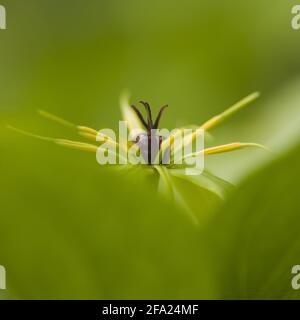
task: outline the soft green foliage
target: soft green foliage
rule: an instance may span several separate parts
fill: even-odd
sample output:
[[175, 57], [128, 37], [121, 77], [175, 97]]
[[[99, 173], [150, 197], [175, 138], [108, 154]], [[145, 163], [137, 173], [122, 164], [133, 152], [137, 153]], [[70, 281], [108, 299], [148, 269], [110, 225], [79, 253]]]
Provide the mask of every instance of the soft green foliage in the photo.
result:
[[[299, 148], [300, 132], [299, 88], [300, 52], [299, 32], [290, 29], [291, 7], [296, 1], [283, 0], [207, 1], [141, 0], [85, 1], [29, 0], [23, 1], [1, 0], [8, 13], [8, 29], [0, 33], [1, 48], [0, 53], [0, 262], [7, 270], [7, 291], [0, 291], [1, 298], [41, 299], [94, 298], [241, 298], [299, 298], [299, 293], [290, 288], [291, 267], [299, 262]], [[170, 181], [177, 191], [175, 195], [185, 210], [157, 195], [158, 175], [154, 170], [102, 168], [96, 163], [95, 156], [19, 135], [6, 129], [7, 124], [35, 133], [56, 138], [78, 139], [76, 133], [35, 116], [37, 109], [46, 110], [76, 123], [97, 128], [116, 128], [121, 117], [118, 102], [120, 92], [127, 87], [133, 94], [131, 101], [148, 100], [157, 112], [158, 105], [169, 104], [168, 112], [161, 124], [171, 129], [189, 124], [200, 125], [249, 93], [260, 89], [262, 96], [253, 105], [212, 131], [207, 146], [219, 145], [233, 141], [254, 141], [272, 148], [273, 154], [261, 150], [245, 150], [205, 158], [207, 172], [201, 177], [180, 177], [180, 171], [170, 172]], [[191, 223], [190, 210], [197, 215], [198, 225]], [[234, 188], [219, 178], [238, 184]]]
[[221, 298], [250, 299], [282, 299], [299, 298], [299, 293], [291, 288], [291, 282], [292, 276], [291, 271], [292, 267], [300, 262], [299, 232], [300, 224], [299, 213], [300, 203], [298, 186], [300, 174], [300, 145], [294, 151], [276, 161], [267, 168], [261, 170], [245, 182], [214, 218], [199, 239], [199, 243], [206, 243], [205, 248], [199, 248], [199, 252], [204, 251], [209, 252], [212, 271], [219, 286], [219, 293]]
[[[11, 180], [3, 179], [6, 197], [2, 201], [2, 206], [6, 208], [6, 214], [1, 217], [0, 241], [2, 245], [1, 257], [9, 272], [9, 298], [280, 298], [297, 297], [290, 286], [290, 268], [299, 262], [299, 200], [297, 187], [299, 174], [300, 148], [255, 175], [242, 185], [225, 206], [198, 227], [194, 227], [182, 212], [158, 199], [149, 186], [145, 188], [146, 174], [143, 180], [133, 183], [132, 176], [127, 178], [120, 173], [104, 172], [110, 183], [105, 185], [98, 184], [97, 168], [89, 172], [82, 172], [79, 164], [70, 170], [80, 184], [72, 185], [72, 178], [62, 170], [75, 155], [64, 156], [61, 163], [52, 159], [49, 167], [39, 163], [41, 156], [30, 164], [38, 168], [30, 181], [26, 180], [28, 169], [19, 171], [20, 164], [14, 163], [14, 173], [10, 172]], [[198, 192], [196, 197], [189, 196], [189, 203], [201, 206], [208, 197], [202, 198]], [[38, 183], [40, 189], [24, 194], [24, 187]], [[109, 193], [113, 193], [118, 201], [109, 201]], [[116, 191], [115, 185], [123, 186], [123, 192]], [[47, 179], [41, 172], [56, 178]], [[24, 206], [31, 208], [24, 214]], [[124, 213], [124, 206], [131, 209]], [[62, 188], [61, 181], [68, 187]], [[87, 163], [83, 157], [80, 162]], [[144, 192], [137, 192], [142, 187]]]

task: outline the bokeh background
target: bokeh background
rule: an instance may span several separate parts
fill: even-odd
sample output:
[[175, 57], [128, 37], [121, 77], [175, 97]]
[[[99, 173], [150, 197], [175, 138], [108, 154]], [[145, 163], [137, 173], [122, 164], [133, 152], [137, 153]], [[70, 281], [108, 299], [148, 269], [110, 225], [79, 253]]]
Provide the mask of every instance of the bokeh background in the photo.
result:
[[[291, 8], [298, 2], [285, 0], [175, 1], [113, 0], [109, 1], [1, 0], [7, 11], [7, 30], [0, 30], [0, 236], [0, 262], [7, 270], [7, 290], [0, 293], [3, 299], [57, 299], [228, 298], [297, 298], [297, 291], [290, 289], [291, 267], [300, 262], [298, 231], [299, 227], [297, 190], [299, 177], [300, 107], [300, 32], [291, 28]], [[71, 132], [37, 116], [36, 109], [43, 109], [80, 124], [98, 128], [116, 128], [120, 119], [119, 96], [124, 89], [130, 90], [132, 102], [143, 99], [150, 102], [155, 110], [167, 102], [170, 107], [163, 118], [162, 125], [171, 128], [187, 124], [200, 124], [256, 89], [262, 92], [261, 99], [213, 132], [214, 144], [236, 141], [257, 141], [273, 149], [272, 155], [266, 155], [260, 151], [250, 150], [215, 156], [206, 160], [207, 166], [217, 175], [237, 185], [236, 191], [227, 202], [214, 212], [205, 224], [195, 228], [177, 206], [160, 198], [147, 178], [134, 173], [130, 175], [98, 166], [93, 155], [65, 149], [20, 135], [7, 129], [7, 124], [36, 133], [56, 137], [74, 137]], [[196, 190], [188, 189], [189, 201], [196, 203], [200, 214], [206, 215]]]

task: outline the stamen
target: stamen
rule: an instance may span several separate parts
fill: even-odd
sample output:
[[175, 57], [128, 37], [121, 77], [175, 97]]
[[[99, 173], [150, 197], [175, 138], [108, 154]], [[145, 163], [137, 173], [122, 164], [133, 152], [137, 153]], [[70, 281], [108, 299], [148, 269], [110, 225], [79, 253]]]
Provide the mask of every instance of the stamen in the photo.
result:
[[43, 110], [38, 110], [39, 115], [43, 116], [43, 117], [67, 127], [76, 127], [76, 125], [64, 119], [50, 113]]

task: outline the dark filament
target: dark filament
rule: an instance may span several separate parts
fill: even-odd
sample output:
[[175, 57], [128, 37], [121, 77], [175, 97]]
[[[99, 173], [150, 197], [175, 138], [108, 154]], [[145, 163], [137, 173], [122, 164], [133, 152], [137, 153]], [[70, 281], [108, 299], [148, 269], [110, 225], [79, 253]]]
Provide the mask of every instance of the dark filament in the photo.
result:
[[151, 131], [151, 129], [158, 129], [159, 123], [162, 115], [164, 111], [168, 106], [168, 105], [161, 107], [156, 119], [155, 120], [153, 124], [153, 122], [151, 108], [149, 104], [149, 103], [142, 101], [139, 102], [145, 107], [147, 114], [147, 119], [145, 120], [141, 113], [136, 106], [133, 105], [131, 106], [135, 112], [145, 128], [146, 128], [149, 134]]
[[[167, 107], [167, 105], [163, 106], [160, 110], [154, 122], [153, 123], [151, 108], [148, 102], [141, 101], [140, 102], [144, 107], [146, 111], [147, 115], [147, 118], [145, 119], [137, 107], [133, 105], [131, 106], [137, 115], [143, 125], [146, 129], [147, 131], [147, 135], [146, 139], [148, 140], [147, 147], [147, 160], [146, 160], [148, 164], [151, 164], [152, 158], [152, 137], [153, 139], [151, 132], [152, 129], [158, 129], [158, 126], [162, 115], [164, 111]], [[161, 144], [163, 140], [163, 136], [158, 136], [158, 150], [160, 150]], [[136, 139], [136, 143], [137, 143], [141, 140], [140, 136], [139, 135]], [[145, 148], [141, 147], [142, 152], [146, 152]], [[157, 136], [156, 138], [154, 138], [156, 143]]]

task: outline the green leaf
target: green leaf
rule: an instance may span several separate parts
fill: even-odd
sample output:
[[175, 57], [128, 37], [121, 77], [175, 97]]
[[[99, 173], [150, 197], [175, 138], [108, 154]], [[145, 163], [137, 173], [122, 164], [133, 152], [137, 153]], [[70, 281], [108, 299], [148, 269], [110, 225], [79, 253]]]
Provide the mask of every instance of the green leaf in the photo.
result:
[[233, 298], [242, 299], [275, 299], [300, 298], [299, 293], [292, 289], [291, 284], [292, 275], [291, 270], [294, 265], [300, 264], [300, 221], [299, 212], [300, 202], [299, 198], [300, 154], [300, 146], [297, 149], [278, 160], [270, 166], [259, 172], [245, 182], [237, 192], [215, 216], [207, 227], [204, 234], [199, 237], [199, 243], [205, 243], [205, 247], [199, 248], [199, 252], [206, 252], [210, 258], [212, 271], [219, 285], [219, 291], [222, 298], [228, 299]]
[[171, 169], [170, 172], [170, 178], [172, 182], [172, 187], [175, 191], [176, 197], [174, 197], [175, 202], [190, 216], [197, 225], [204, 227], [206, 222], [213, 214], [216, 209], [221, 205], [222, 201], [220, 194], [224, 195], [225, 190], [222, 188], [222, 184], [211, 179], [208, 173], [203, 175], [188, 176], [184, 174], [184, 169]]
[[186, 175], [185, 173], [185, 169], [170, 169], [170, 173], [174, 176], [187, 181], [197, 186], [202, 189], [205, 189], [217, 195], [221, 198], [224, 199], [226, 198], [233, 187], [233, 185], [228, 182], [217, 177], [207, 171], [204, 171], [200, 173], [195, 172], [195, 175]]

